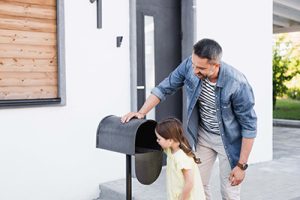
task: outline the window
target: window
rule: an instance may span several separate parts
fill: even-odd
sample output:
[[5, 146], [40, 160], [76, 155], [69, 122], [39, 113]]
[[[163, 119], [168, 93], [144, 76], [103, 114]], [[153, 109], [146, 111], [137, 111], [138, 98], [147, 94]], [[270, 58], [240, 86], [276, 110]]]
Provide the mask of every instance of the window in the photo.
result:
[[62, 1], [50, 0], [6, 0], [0, 2], [0, 106], [13, 106], [34, 105], [51, 104], [55, 103], [60, 104], [64, 104], [64, 97], [65, 91], [64, 83], [63, 35], [62, 27], [64, 26], [63, 21], [63, 5]]

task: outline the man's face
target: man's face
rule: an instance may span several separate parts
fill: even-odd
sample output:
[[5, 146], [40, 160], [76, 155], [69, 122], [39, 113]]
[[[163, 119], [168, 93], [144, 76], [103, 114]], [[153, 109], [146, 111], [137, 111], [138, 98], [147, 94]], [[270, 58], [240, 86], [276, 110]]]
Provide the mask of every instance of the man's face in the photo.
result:
[[193, 71], [196, 76], [202, 80], [203, 80], [210, 77], [214, 72], [217, 65], [218, 64], [211, 64], [207, 58], [201, 58], [195, 54], [193, 52], [192, 57], [192, 63]]

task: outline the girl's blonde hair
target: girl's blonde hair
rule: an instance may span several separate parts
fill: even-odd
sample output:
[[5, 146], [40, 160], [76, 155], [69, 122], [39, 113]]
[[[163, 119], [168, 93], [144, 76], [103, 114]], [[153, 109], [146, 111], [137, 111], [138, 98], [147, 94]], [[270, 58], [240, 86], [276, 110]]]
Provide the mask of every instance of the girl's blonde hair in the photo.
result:
[[180, 143], [179, 147], [189, 156], [192, 157], [197, 164], [201, 163], [200, 159], [198, 158], [196, 158], [196, 156], [193, 152], [190, 145], [189, 145], [188, 141], [185, 136], [184, 133], [183, 129], [182, 124], [178, 119], [174, 118], [168, 118], [166, 119], [161, 121], [157, 124], [155, 129], [157, 133], [161, 136], [166, 139], [172, 139], [175, 141]]

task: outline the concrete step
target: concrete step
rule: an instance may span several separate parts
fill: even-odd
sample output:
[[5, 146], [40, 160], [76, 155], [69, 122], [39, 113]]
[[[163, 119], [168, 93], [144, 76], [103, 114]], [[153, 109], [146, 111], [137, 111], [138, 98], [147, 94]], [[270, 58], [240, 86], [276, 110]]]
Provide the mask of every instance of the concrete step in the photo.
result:
[[[164, 200], [167, 198], [166, 193], [165, 173], [165, 169], [163, 169], [159, 177], [153, 184], [149, 185], [144, 185], [138, 182], [137, 178], [132, 178], [132, 199], [135, 200]], [[126, 180], [124, 179], [120, 179], [122, 180], [118, 180], [101, 184], [100, 183], [99, 189], [100, 187], [100, 195], [98, 199], [96, 200], [125, 200], [126, 198]]]

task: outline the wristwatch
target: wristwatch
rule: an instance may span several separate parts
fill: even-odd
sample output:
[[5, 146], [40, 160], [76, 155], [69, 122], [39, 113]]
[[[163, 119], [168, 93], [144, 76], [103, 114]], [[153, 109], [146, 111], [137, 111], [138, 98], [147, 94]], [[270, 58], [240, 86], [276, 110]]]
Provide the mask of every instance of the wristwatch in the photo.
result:
[[248, 168], [248, 164], [246, 163], [242, 164], [238, 162], [237, 165], [240, 169], [245, 170]]

